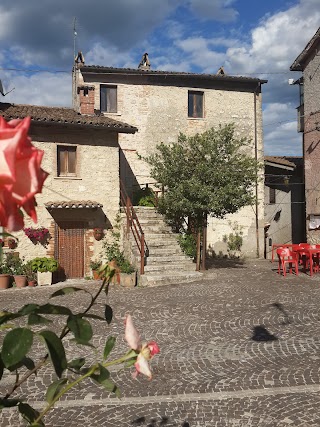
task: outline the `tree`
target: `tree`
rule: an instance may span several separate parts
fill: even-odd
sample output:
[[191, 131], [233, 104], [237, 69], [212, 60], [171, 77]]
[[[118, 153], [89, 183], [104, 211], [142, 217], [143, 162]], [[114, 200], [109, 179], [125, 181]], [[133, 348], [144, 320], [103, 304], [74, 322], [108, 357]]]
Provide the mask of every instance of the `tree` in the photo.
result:
[[216, 128], [212, 128], [202, 134], [198, 134], [188, 137], [180, 132], [177, 142], [169, 146], [162, 143], [156, 147], [158, 152], [144, 159], [151, 165], [151, 176], [166, 189], [159, 203], [159, 209], [176, 228], [182, 228], [187, 217], [198, 235], [197, 266], [200, 265], [199, 257], [200, 251], [199, 238], [201, 230], [206, 223], [208, 215], [221, 219], [227, 214], [236, 212], [241, 208], [247, 205], [252, 205], [255, 201], [254, 189], [257, 182], [258, 162], [247, 154], [244, 146], [250, 145], [250, 141], [246, 138], [237, 138], [234, 123]]

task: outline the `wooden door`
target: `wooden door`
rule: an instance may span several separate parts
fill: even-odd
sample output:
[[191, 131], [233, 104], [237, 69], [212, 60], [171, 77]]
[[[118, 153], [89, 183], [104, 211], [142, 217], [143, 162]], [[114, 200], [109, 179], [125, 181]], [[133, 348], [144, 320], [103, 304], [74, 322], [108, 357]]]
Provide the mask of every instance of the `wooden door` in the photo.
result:
[[59, 263], [61, 275], [67, 278], [80, 278], [84, 277], [84, 233], [86, 224], [83, 222], [69, 222], [59, 222], [56, 227], [56, 257]]

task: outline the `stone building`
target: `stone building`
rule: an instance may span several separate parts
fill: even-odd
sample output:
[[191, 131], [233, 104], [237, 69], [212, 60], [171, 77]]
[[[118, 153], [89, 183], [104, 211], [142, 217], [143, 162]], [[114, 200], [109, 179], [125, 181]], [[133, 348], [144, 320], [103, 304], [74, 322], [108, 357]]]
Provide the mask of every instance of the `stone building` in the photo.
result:
[[264, 202], [265, 208], [265, 258], [269, 259], [272, 255], [272, 244], [297, 244], [305, 241], [305, 237], [304, 214], [305, 210], [304, 195], [303, 172], [303, 161], [302, 157], [287, 157], [265, 156], [265, 198]]
[[320, 243], [320, 176], [319, 172], [320, 168], [320, 71], [320, 27], [315, 34], [292, 64], [289, 70], [302, 72], [302, 76], [294, 83], [299, 84], [300, 92], [300, 104], [298, 108], [298, 131], [303, 132], [303, 146], [305, 185], [306, 213], [306, 224], [308, 241], [312, 243]]
[[[144, 54], [138, 69], [129, 69], [87, 65], [82, 61], [78, 61], [74, 70], [73, 87], [73, 104], [76, 111], [88, 114], [101, 114], [109, 118], [119, 119], [132, 124], [140, 130], [133, 135], [125, 134], [118, 135], [121, 149], [121, 165], [120, 170], [121, 178], [129, 194], [151, 182], [148, 165], [140, 158], [153, 153], [158, 143], [169, 144], [177, 140], [179, 132], [189, 135], [203, 132], [214, 126], [235, 122], [237, 135], [241, 137], [247, 137], [250, 142], [243, 149], [252, 156], [263, 161], [262, 111], [261, 102], [261, 85], [267, 81], [256, 78], [229, 76], [221, 68], [217, 74], [204, 74], [158, 71], [151, 70], [148, 55]], [[263, 180], [258, 180], [256, 191], [258, 198], [258, 205], [245, 207], [237, 214], [230, 215], [224, 220], [210, 219], [207, 238], [209, 251], [217, 253], [226, 250], [226, 245], [223, 241], [223, 235], [232, 232], [236, 223], [243, 233], [243, 253], [250, 256], [263, 256], [264, 196]], [[83, 111], [81, 106], [79, 89], [82, 85], [87, 88], [86, 96], [90, 99], [90, 110]]]
[[[70, 108], [58, 108], [0, 103], [0, 115], [9, 120], [28, 116], [32, 118], [30, 133], [34, 146], [45, 151], [42, 166], [49, 174], [41, 194], [36, 195], [37, 203], [38, 225], [26, 219], [26, 227], [48, 227], [51, 237], [46, 244], [32, 242], [23, 232], [15, 233], [19, 240], [16, 251], [27, 260], [39, 256], [54, 256], [59, 262], [62, 274], [69, 278], [83, 277], [91, 274], [90, 262], [101, 250], [100, 242], [94, 239], [94, 228], [108, 229], [113, 222], [119, 210], [119, 160], [120, 152], [118, 137], [120, 133], [134, 134], [137, 128], [105, 116], [80, 115]], [[84, 112], [91, 98], [84, 95], [86, 88], [79, 88], [80, 102]]]

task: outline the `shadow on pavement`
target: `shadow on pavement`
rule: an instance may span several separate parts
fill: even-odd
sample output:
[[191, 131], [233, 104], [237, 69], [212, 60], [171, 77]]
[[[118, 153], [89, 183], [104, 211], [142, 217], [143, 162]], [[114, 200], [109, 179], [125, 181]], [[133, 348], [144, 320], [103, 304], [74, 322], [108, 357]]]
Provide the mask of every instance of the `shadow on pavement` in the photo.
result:
[[271, 334], [270, 333], [263, 325], [258, 325], [260, 326], [255, 326], [253, 329], [253, 335], [251, 338], [251, 340], [263, 342], [266, 342], [278, 340], [278, 339], [275, 335]]

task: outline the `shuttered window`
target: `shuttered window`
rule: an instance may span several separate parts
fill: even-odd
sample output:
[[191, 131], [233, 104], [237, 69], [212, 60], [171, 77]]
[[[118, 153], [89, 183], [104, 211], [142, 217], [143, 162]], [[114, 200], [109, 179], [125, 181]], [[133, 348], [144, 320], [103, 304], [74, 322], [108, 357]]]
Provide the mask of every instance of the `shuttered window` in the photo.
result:
[[269, 187], [269, 204], [275, 204], [276, 202], [276, 189], [271, 187]]
[[58, 146], [57, 149], [58, 150], [57, 155], [58, 162], [57, 167], [57, 175], [60, 176], [76, 176], [77, 158], [76, 153], [77, 155], [77, 147], [73, 146]]
[[203, 112], [204, 108], [203, 107], [203, 103], [204, 93], [199, 91], [188, 91], [188, 117], [197, 118], [202, 118], [204, 117]]
[[100, 89], [100, 107], [101, 111], [111, 113], [116, 113], [117, 111], [117, 86], [101, 86]]

